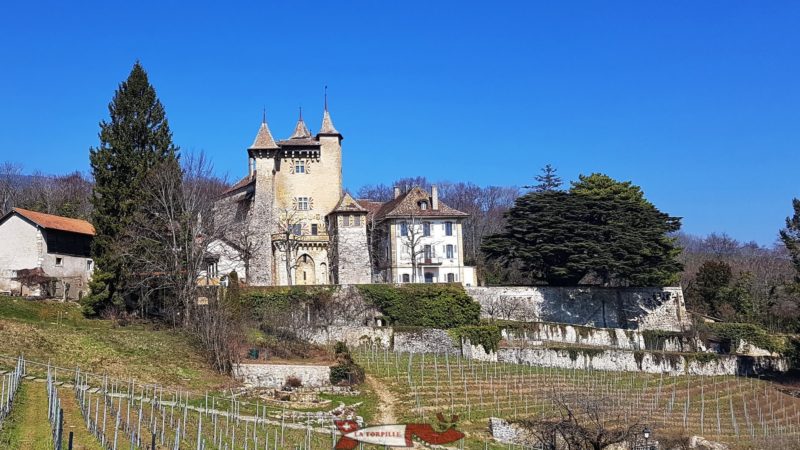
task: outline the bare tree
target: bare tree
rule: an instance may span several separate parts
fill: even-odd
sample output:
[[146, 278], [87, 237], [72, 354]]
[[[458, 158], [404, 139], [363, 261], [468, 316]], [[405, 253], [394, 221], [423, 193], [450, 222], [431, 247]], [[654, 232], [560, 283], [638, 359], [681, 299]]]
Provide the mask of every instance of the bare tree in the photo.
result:
[[420, 220], [418, 216], [411, 214], [401, 224], [405, 231], [405, 235], [401, 232], [400, 240], [402, 249], [406, 250], [411, 262], [412, 270], [412, 282], [417, 282], [417, 271], [421, 259], [434, 257], [432, 254], [426, 254], [428, 248], [433, 249], [435, 243], [431, 241], [427, 243], [425, 241], [428, 236], [425, 232], [425, 224]]
[[639, 441], [644, 426], [637, 420], [631, 421], [621, 412], [613, 407], [613, 403], [608, 399], [575, 395], [571, 396], [553, 394], [552, 399], [558, 409], [559, 417], [547, 419], [526, 419], [518, 422], [519, 426], [542, 444], [544, 448], [555, 449], [559, 445], [569, 450], [578, 450], [589, 449], [600, 450], [615, 444], [626, 442], [632, 444]]
[[301, 217], [298, 212], [297, 208], [283, 208], [276, 219], [276, 228], [277, 232], [272, 241], [278, 250], [284, 253], [287, 282], [288, 285], [293, 285], [292, 272], [295, 267], [296, 269], [295, 253], [301, 244], [302, 226]]
[[9, 162], [3, 162], [0, 166], [0, 214], [4, 214], [11, 210], [15, 205], [15, 201], [21, 190], [21, 166], [17, 164]]

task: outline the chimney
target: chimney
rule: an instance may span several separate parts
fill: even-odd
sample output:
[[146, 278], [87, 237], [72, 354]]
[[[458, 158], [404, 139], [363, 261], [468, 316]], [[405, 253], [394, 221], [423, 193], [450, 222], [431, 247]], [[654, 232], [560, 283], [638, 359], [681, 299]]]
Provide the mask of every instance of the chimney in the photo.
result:
[[255, 163], [254, 158], [250, 157], [248, 163], [248, 169], [249, 177], [253, 178], [252, 177], [254, 173], [254, 169]]
[[394, 186], [394, 197], [395, 199], [399, 197], [400, 195], [400, 187], [398, 186]]
[[432, 204], [431, 206], [433, 210], [438, 210], [439, 208], [438, 188], [436, 185], [432, 185], [431, 190], [431, 200]]

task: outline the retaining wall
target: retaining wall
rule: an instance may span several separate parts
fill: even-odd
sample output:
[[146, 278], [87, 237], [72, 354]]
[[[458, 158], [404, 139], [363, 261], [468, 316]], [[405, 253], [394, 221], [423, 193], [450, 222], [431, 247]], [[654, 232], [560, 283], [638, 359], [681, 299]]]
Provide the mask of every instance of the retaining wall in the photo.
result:
[[467, 293], [481, 304], [481, 313], [483, 317], [530, 322], [555, 322], [604, 328], [640, 329], [680, 331], [690, 326], [684, 303], [681, 287], [625, 288], [576, 287], [545, 287], [472, 287], [466, 288]]
[[243, 382], [246, 387], [281, 388], [289, 377], [293, 376], [300, 379], [304, 387], [321, 387], [330, 385], [330, 369], [328, 366], [312, 365], [266, 364], [239, 364], [234, 366], [233, 373], [235, 378]]

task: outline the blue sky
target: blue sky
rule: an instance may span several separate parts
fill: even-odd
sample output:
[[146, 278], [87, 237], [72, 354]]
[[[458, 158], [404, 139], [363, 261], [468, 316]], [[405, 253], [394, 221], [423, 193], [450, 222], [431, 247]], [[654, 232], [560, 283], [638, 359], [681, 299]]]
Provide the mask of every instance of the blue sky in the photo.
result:
[[265, 105], [272, 133], [281, 138], [290, 135], [300, 105], [313, 132], [320, 126], [323, 86], [328, 84], [330, 107], [336, 127], [344, 134], [344, 178], [348, 189], [417, 174], [436, 180], [471, 181], [481, 185], [526, 185], [544, 164], [552, 163], [567, 180], [596, 170], [641, 185], [649, 199], [665, 212], [684, 217], [684, 230], [691, 233], [726, 232], [739, 239], [771, 245], [800, 187], [800, 2], [691, 1], [571, 2], [191, 2], [6, 2], [0, 20], [0, 159], [22, 163], [27, 171], [58, 173], [88, 169], [88, 147], [97, 144], [98, 122], [107, 116], [107, 103], [135, 60], [140, 58], [166, 107], [176, 143], [184, 149], [202, 150], [212, 157], [218, 171], [233, 180], [246, 173], [246, 148], [253, 140]]

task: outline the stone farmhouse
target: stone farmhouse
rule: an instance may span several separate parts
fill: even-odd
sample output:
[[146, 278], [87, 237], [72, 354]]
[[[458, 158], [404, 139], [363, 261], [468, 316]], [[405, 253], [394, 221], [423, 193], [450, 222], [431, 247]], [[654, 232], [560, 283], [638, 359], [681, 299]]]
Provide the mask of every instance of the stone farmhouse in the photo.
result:
[[429, 193], [417, 188], [404, 193], [395, 190], [395, 198], [386, 203], [350, 197], [342, 188], [342, 134], [336, 130], [326, 105], [319, 132], [312, 136], [301, 114], [291, 136], [284, 140], [275, 140], [264, 117], [253, 143], [247, 150], [249, 165], [248, 175], [225, 192], [215, 203], [215, 222], [223, 237], [210, 243], [211, 256], [205, 276], [222, 278], [234, 270], [250, 285], [284, 285], [363, 284], [375, 282], [457, 282], [475, 286], [475, 268], [464, 266], [461, 223], [468, 215], [439, 202], [436, 187]]
[[59, 297], [65, 299], [80, 299], [88, 290], [88, 283], [94, 268], [90, 253], [91, 243], [96, 230], [88, 221], [36, 212], [20, 208], [15, 208], [0, 219], [0, 292], [29, 296]]

